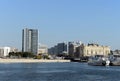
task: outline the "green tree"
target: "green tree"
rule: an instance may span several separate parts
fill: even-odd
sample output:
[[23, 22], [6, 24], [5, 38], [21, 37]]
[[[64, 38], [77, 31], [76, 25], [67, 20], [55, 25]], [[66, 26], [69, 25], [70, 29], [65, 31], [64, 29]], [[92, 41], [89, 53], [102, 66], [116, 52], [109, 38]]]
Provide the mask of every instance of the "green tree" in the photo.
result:
[[32, 53], [30, 52], [29, 52], [10, 52], [9, 55], [9, 57], [22, 58], [29, 58], [27, 57], [32, 58], [36, 56]]
[[23, 56], [22, 57], [27, 58], [30, 57], [28, 58], [34, 57], [34, 54], [30, 52], [23, 52]]

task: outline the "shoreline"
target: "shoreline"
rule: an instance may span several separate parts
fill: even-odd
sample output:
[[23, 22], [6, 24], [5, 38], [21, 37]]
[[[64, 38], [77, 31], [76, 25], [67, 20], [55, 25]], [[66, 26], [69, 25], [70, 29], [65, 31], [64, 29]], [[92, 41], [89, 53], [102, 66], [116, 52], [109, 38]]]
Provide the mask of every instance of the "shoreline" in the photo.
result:
[[0, 63], [48, 63], [61, 62], [72, 62], [69, 60], [59, 60], [55, 59], [57, 60], [53, 60], [41, 59], [0, 59]]

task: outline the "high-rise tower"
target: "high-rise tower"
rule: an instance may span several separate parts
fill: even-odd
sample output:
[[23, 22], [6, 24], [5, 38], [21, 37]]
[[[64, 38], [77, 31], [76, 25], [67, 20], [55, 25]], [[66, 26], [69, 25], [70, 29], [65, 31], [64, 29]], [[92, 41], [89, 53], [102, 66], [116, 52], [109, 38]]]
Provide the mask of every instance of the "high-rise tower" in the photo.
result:
[[38, 30], [36, 29], [31, 29], [25, 28], [24, 30], [23, 28], [22, 35], [22, 51], [25, 52], [32, 52], [33, 54], [37, 54], [38, 50]]

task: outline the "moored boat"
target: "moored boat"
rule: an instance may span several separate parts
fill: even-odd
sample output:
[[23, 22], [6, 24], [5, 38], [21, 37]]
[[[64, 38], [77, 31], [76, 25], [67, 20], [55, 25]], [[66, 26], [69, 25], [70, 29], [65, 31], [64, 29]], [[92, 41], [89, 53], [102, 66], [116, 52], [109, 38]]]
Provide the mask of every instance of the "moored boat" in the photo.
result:
[[102, 55], [96, 55], [91, 57], [90, 56], [88, 63], [88, 65], [99, 66], [109, 66], [110, 62], [108, 58]]
[[110, 66], [120, 66], [120, 55], [116, 55], [118, 54], [114, 55], [110, 55], [109, 58], [110, 62]]

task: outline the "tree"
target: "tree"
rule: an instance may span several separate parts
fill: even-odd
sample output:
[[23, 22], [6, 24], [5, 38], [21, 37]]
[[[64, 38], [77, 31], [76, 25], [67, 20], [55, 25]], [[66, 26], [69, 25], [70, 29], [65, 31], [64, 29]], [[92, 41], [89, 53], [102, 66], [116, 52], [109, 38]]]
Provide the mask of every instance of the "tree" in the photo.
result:
[[34, 54], [30, 52], [23, 52], [23, 56], [21, 56], [26, 58], [29, 57], [29, 58], [34, 57]]
[[9, 57], [22, 58], [22, 57], [25, 58], [29, 58], [27, 57], [32, 58], [36, 56], [32, 53], [30, 52], [29, 52], [10, 52], [9, 55]]
[[9, 52], [9, 57], [14, 56], [15, 56], [15, 53], [13, 52]]

